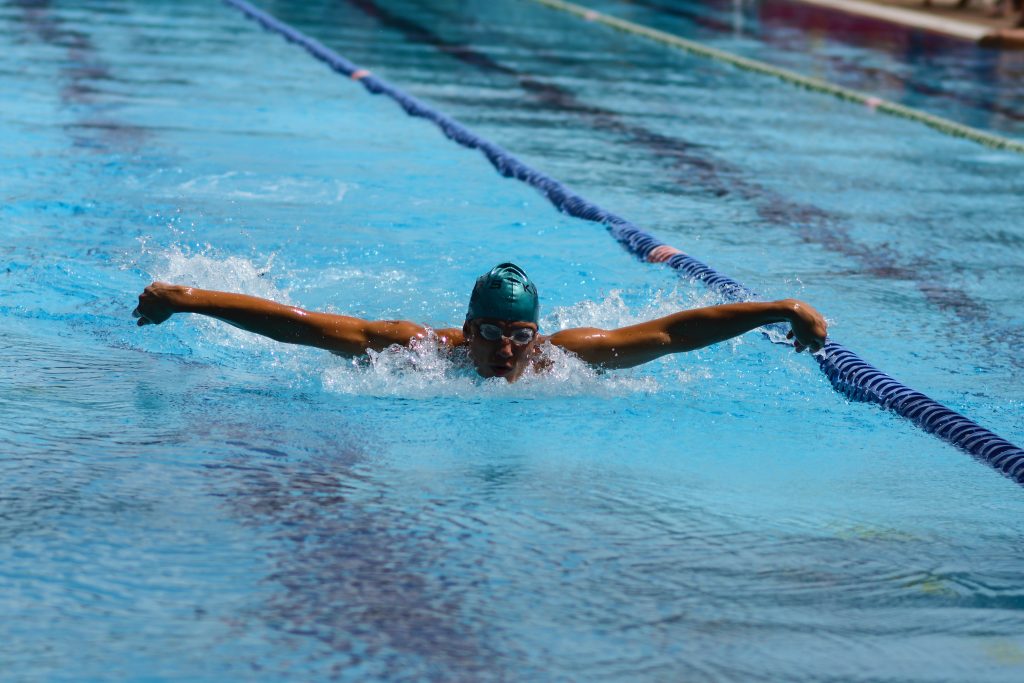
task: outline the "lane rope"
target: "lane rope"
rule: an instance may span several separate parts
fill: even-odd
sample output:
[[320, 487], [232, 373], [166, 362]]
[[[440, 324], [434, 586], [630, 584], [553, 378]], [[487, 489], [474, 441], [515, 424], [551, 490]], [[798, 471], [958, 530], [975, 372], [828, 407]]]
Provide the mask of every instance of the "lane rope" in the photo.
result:
[[[410, 115], [430, 120], [450, 139], [467, 148], [479, 150], [502, 176], [517, 179], [535, 188], [560, 211], [577, 218], [602, 224], [622, 246], [643, 261], [664, 264], [718, 292], [728, 299], [742, 301], [756, 299], [755, 292], [675, 247], [666, 244], [624, 219], [577, 195], [555, 179], [527, 165], [500, 147], [478, 136], [458, 122], [351, 62], [324, 45], [243, 0], [223, 0], [268, 29], [302, 47], [341, 75], [357, 81], [373, 94], [383, 94], [393, 99]], [[823, 350], [814, 357], [834, 388], [852, 400], [875, 403], [898, 414], [979, 459], [1024, 486], [1024, 450], [949, 408], [906, 386], [872, 366], [834, 340], [829, 339]], [[785, 326], [777, 324], [769, 327], [784, 333]]]
[[601, 24], [628, 33], [641, 36], [704, 58], [726, 63], [743, 70], [770, 76], [808, 90], [831, 95], [842, 100], [862, 104], [873, 112], [880, 112], [924, 124], [944, 134], [973, 141], [992, 148], [1024, 154], [1024, 142], [984, 131], [932, 114], [874, 96], [836, 85], [832, 83], [712, 47], [656, 29], [605, 14], [565, 0], [532, 0], [538, 3], [582, 18], [589, 22]]

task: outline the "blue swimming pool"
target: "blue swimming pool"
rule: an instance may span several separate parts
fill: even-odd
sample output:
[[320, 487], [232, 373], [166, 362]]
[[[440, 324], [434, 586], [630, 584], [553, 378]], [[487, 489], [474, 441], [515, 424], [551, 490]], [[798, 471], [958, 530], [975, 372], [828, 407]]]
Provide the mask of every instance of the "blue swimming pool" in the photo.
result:
[[[11, 57], [0, 67], [3, 239], [0, 245], [0, 467], [5, 481], [0, 519], [0, 668], [16, 680], [1018, 680], [1024, 667], [1024, 592], [1020, 579], [1024, 503], [1019, 486], [887, 412], [836, 395], [814, 363], [754, 336], [626, 372], [596, 374], [565, 357], [551, 373], [510, 386], [468, 378], [428, 348], [358, 363], [266, 341], [214, 322], [182, 317], [155, 329], [133, 327], [134, 296], [153, 278], [242, 291], [318, 309], [444, 325], [460, 322], [473, 277], [504, 258], [519, 261], [540, 285], [543, 328], [618, 325], [719, 299], [663, 267], [637, 262], [599, 227], [558, 214], [533, 190], [497, 175], [486, 162], [218, 2], [89, 0], [0, 4], [0, 27]], [[1020, 444], [1024, 442], [1019, 347], [1024, 316], [1016, 291], [1024, 273], [1024, 231], [1017, 216], [1023, 159], [679, 53], [524, 2], [326, 1], [261, 5], [348, 57], [437, 106], [587, 196], [768, 296], [801, 296], [828, 313], [835, 336], [884, 370]]]

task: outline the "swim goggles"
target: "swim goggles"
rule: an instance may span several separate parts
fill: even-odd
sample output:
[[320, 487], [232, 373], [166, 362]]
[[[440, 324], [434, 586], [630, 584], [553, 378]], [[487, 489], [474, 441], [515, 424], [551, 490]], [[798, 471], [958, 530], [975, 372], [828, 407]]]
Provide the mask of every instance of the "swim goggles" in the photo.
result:
[[528, 344], [535, 337], [535, 331], [530, 328], [520, 328], [516, 329], [509, 335], [505, 335], [503, 329], [496, 325], [488, 323], [480, 323], [478, 326], [479, 333], [482, 338], [488, 341], [497, 341], [503, 338], [508, 338], [512, 343], [520, 346]]

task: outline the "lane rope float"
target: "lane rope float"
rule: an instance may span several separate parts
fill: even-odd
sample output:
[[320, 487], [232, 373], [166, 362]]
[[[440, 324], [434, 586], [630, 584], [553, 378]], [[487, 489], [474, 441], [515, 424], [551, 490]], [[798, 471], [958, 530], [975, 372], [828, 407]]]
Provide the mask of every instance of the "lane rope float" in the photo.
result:
[[[468, 148], [479, 150], [502, 176], [517, 179], [535, 188], [560, 211], [577, 218], [602, 224], [621, 245], [640, 259], [652, 263], [662, 263], [718, 292], [728, 299], [743, 301], [757, 298], [752, 290], [678, 249], [662, 242], [627, 220], [596, 205], [570, 190], [557, 180], [527, 165], [500, 147], [475, 134], [460, 123], [351, 62], [319, 42], [243, 0], [223, 0], [268, 29], [302, 47], [341, 75], [361, 83], [369, 92], [389, 96], [410, 115], [430, 120], [450, 139]], [[1024, 450], [953, 410], [906, 386], [872, 366], [831, 338], [814, 358], [837, 391], [853, 400], [875, 403], [900, 415], [989, 465], [1024, 486]], [[768, 327], [784, 332], [784, 326], [776, 324]]]
[[589, 22], [601, 24], [628, 33], [644, 37], [698, 56], [729, 64], [740, 69], [769, 76], [811, 91], [828, 94], [843, 100], [861, 104], [873, 112], [880, 112], [924, 124], [944, 134], [973, 141], [992, 148], [1024, 154], [1024, 142], [984, 131], [929, 113], [789, 70], [712, 47], [653, 28], [608, 15], [565, 0], [532, 0], [538, 3], [582, 18]]

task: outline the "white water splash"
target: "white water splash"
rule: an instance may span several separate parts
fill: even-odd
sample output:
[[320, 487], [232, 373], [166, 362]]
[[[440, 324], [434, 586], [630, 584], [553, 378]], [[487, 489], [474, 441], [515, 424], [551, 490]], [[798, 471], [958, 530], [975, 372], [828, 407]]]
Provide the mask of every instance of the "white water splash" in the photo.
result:
[[[152, 280], [161, 281], [208, 289], [246, 294], [292, 305], [290, 290], [278, 287], [272, 275], [276, 254], [270, 253], [261, 264], [251, 259], [237, 256], [222, 256], [209, 244], [195, 251], [190, 247], [178, 245], [158, 250], [150, 249], [143, 239], [142, 246], [146, 270]], [[188, 324], [200, 333], [200, 338], [215, 344], [227, 344], [237, 349], [256, 353], [277, 352], [283, 348], [280, 343], [242, 330], [220, 321], [204, 316], [188, 316]]]
[[641, 306], [632, 306], [627, 303], [621, 290], [612, 290], [605, 298], [595, 301], [584, 301], [571, 306], [554, 308], [541, 322], [542, 329], [549, 332], [578, 327], [594, 327], [610, 329], [636, 324], [691, 308], [713, 305], [721, 302], [713, 292], [697, 292], [676, 288], [668, 292], [660, 291], [653, 292], [649, 300]]
[[214, 197], [221, 201], [235, 199], [271, 201], [285, 203], [330, 205], [342, 202], [350, 189], [349, 184], [332, 179], [299, 177], [265, 177], [249, 172], [230, 171], [222, 174], [200, 176], [180, 184], [177, 189], [181, 195], [204, 197]]
[[288, 290], [278, 288], [270, 277], [277, 254], [271, 253], [261, 265], [245, 257], [233, 256], [222, 257], [209, 244], [198, 251], [182, 246], [174, 246], [160, 251], [150, 252], [153, 258], [149, 271], [154, 280], [185, 284], [202, 288], [243, 293], [270, 299], [283, 303], [290, 303]]
[[420, 398], [453, 397], [472, 400], [485, 399], [528, 399], [583, 395], [607, 397], [656, 392], [662, 388], [654, 377], [640, 375], [635, 371], [608, 373], [598, 371], [567, 351], [546, 343], [541, 350], [548, 362], [542, 371], [529, 370], [514, 384], [500, 378], [483, 379], [476, 374], [465, 350], [449, 350], [431, 333], [426, 339], [415, 342], [408, 348], [394, 346], [379, 353], [371, 351], [367, 356], [341, 362], [323, 372], [323, 386], [328, 392], [384, 397]]

